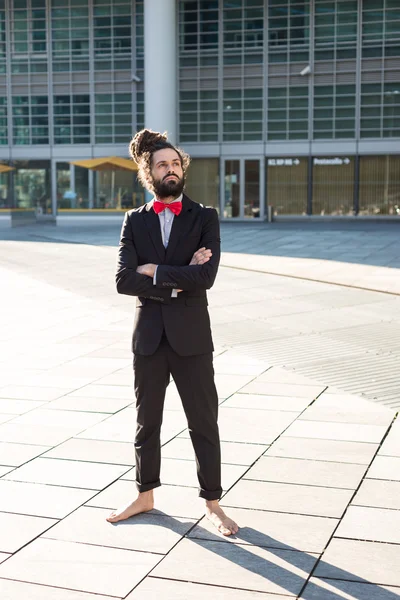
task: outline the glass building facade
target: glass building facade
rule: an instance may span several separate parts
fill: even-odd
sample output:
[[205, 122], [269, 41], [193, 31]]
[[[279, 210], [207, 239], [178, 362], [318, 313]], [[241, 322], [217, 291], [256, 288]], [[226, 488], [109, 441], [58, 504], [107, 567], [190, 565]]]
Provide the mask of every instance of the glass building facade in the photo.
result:
[[[277, 215], [400, 215], [400, 0], [175, 0], [178, 81], [170, 84], [176, 88], [177, 141], [193, 156], [186, 189], [198, 201], [216, 207], [223, 219], [264, 219], [269, 205]], [[0, 162], [15, 167], [13, 172], [0, 174], [0, 208], [37, 208], [46, 213], [68, 210], [125, 210], [143, 203], [143, 191], [131, 173], [117, 172], [112, 186], [109, 174], [89, 172], [69, 164], [72, 160], [113, 155], [126, 156], [130, 137], [146, 123], [145, 83], [145, 56], [151, 46], [144, 36], [144, 0], [0, 0]]]

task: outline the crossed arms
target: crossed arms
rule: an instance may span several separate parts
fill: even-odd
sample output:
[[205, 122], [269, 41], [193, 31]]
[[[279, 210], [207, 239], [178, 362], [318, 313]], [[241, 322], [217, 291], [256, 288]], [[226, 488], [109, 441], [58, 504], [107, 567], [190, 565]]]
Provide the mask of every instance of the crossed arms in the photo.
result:
[[199, 291], [211, 288], [215, 280], [220, 258], [220, 241], [218, 215], [214, 209], [205, 209], [204, 219], [200, 244], [200, 249], [196, 251], [188, 265], [180, 266], [158, 265], [157, 270], [157, 284], [153, 285], [153, 276], [156, 265], [149, 263], [139, 266], [137, 253], [133, 239], [133, 234], [131, 224], [128, 215], [125, 216], [121, 234], [118, 257], [116, 283], [118, 293], [149, 298], [167, 304], [171, 302], [171, 289], [174, 288], [183, 291]]

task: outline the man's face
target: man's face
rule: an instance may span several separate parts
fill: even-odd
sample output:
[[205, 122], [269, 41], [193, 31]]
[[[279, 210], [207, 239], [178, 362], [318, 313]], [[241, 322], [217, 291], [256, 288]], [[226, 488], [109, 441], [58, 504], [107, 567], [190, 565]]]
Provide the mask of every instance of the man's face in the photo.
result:
[[151, 171], [154, 189], [156, 196], [160, 198], [179, 197], [184, 188], [185, 180], [180, 158], [176, 151], [169, 148], [155, 151], [152, 158], [152, 166]]

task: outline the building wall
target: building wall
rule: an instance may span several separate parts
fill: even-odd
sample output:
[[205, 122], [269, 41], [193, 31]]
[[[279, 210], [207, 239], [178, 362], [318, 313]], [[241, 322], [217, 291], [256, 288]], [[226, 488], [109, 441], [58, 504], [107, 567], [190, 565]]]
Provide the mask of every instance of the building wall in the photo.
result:
[[[269, 203], [277, 214], [399, 214], [400, 199], [400, 0], [176, 0], [179, 76], [176, 107], [179, 124], [179, 141], [193, 157], [187, 188], [194, 198], [216, 207], [224, 218], [264, 218]], [[128, 139], [145, 123], [143, 0], [0, 0], [0, 161], [15, 167], [13, 174], [0, 174], [0, 209], [37, 207], [44, 212], [77, 209], [125, 209], [142, 203], [144, 193], [132, 175], [118, 172], [112, 182], [110, 174], [97, 174], [69, 166], [73, 159], [127, 154]], [[162, 69], [162, 44], [168, 43], [168, 34], [163, 42], [146, 41], [146, 52], [159, 52]]]

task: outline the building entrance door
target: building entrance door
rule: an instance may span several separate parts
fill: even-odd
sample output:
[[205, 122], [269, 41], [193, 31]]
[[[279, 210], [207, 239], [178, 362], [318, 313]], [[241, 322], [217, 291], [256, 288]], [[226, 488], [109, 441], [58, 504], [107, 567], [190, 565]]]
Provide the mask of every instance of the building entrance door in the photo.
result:
[[221, 167], [222, 171], [221, 176], [221, 217], [224, 219], [242, 219], [255, 218], [261, 220], [264, 218], [264, 203], [263, 199], [265, 195], [264, 159], [258, 158], [227, 158], [221, 161]]

